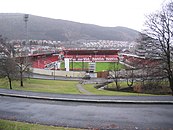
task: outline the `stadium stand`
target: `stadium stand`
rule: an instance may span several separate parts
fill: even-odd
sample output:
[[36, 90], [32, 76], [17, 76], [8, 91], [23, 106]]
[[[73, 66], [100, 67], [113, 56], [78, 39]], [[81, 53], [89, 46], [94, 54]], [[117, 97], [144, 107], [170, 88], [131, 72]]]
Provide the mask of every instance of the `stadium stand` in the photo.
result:
[[64, 58], [69, 58], [70, 60], [77, 61], [83, 61], [81, 60], [88, 61], [107, 61], [111, 62], [119, 60], [118, 59], [118, 54], [119, 50], [64, 50]]
[[43, 57], [39, 57], [33, 61], [32, 66], [34, 68], [38, 68], [42, 69], [46, 68], [48, 64], [53, 63], [57, 61], [59, 60], [57, 59], [59, 59], [57, 55], [55, 56], [51, 56]]

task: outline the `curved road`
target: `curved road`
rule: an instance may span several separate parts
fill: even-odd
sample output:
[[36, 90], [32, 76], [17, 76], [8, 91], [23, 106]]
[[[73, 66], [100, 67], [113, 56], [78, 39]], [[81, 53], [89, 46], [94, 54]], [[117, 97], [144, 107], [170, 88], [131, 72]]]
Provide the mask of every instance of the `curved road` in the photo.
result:
[[155, 105], [139, 104], [106, 104], [85, 103], [73, 102], [51, 101], [41, 100], [29, 99], [21, 98], [7, 97], [0, 96], [0, 119], [7, 119], [28, 122], [59, 126], [72, 127], [81, 128], [85, 128], [92, 129], [90, 128], [109, 129], [116, 129], [120, 130], [122, 129], [131, 130], [140, 129], [138, 130], [151, 129], [158, 129], [156, 130], [162, 129], [167, 130], [165, 129], [173, 130], [173, 105], [168, 105], [164, 104], [160, 105], [159, 104]]

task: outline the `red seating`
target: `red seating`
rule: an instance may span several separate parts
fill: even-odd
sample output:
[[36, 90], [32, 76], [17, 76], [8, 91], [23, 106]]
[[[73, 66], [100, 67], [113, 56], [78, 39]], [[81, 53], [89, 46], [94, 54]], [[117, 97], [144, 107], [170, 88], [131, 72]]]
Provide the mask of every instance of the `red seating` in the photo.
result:
[[128, 56], [130, 57], [127, 56], [125, 57], [124, 58], [124, 62], [130, 65], [135, 66], [142, 66], [140, 67], [146, 66], [150, 67], [154, 66], [159, 65], [159, 62], [156, 60], [147, 59], [134, 57]]
[[36, 59], [38, 60], [33, 61], [32, 66], [33, 68], [37, 68], [44, 69], [47, 63], [48, 64], [52, 62], [54, 62], [58, 60], [58, 56], [49, 56], [47, 57], [43, 57]]

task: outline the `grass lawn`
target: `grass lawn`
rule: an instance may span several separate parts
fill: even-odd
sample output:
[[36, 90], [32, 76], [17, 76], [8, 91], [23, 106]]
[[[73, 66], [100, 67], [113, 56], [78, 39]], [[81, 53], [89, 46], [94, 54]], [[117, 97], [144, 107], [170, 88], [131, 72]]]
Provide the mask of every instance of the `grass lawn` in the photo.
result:
[[116, 69], [123, 69], [126, 67], [124, 65], [120, 64], [117, 65], [116, 63], [112, 62], [96, 62], [96, 72], [102, 71], [106, 70], [104, 71], [109, 70], [114, 70], [114, 66], [115, 68]]
[[[120, 87], [121, 88], [126, 88], [128, 86], [126, 81], [120, 81], [122, 82], [118, 82], [118, 84]], [[109, 83], [108, 86], [108, 88], [115, 88], [116, 86], [115, 82], [111, 83]], [[133, 85], [134, 86], [139, 82], [134, 82]]]
[[95, 84], [86, 84], [82, 86], [88, 91], [96, 95], [102, 95], [117, 96], [152, 96], [152, 94], [148, 94], [134, 93], [127, 92], [113, 91], [103, 90], [99, 90], [95, 88], [94, 87]]
[[72, 128], [68, 128], [58, 127], [50, 126], [35, 124], [26, 123], [13, 121], [5, 120], [0, 119], [0, 130], [79, 130], [81, 129]]
[[[24, 81], [24, 87], [20, 87], [19, 81], [14, 81], [12, 82], [12, 86], [14, 90], [22, 90], [26, 91], [41, 92], [53, 93], [66, 94], [81, 94], [77, 88], [76, 89], [76, 85], [79, 83], [76, 81], [66, 81], [50, 80], [32, 79], [28, 79]], [[99, 90], [95, 88], [94, 87], [95, 84], [86, 84], [82, 86], [88, 91], [96, 95], [115, 95], [120, 96], [118, 95], [126, 96], [135, 95], [133, 96], [140, 95], [145, 95], [147, 96], [151, 94], [145, 94], [131, 93], [125, 92], [113, 91], [103, 90]], [[9, 89], [9, 85], [7, 79], [0, 79], [0, 88], [2, 88]], [[119, 85], [122, 87], [123, 87], [124, 83], [123, 83]], [[109, 87], [111, 87], [110, 85]]]
[[[21, 90], [26, 91], [41, 92], [53, 93], [64, 94], [81, 94], [77, 88], [76, 85], [79, 83], [76, 81], [66, 81], [50, 80], [32, 79], [28, 79], [24, 81], [24, 87], [20, 87], [19, 81], [14, 81], [12, 82], [12, 86], [14, 90]], [[95, 88], [94, 87], [95, 84], [87, 84], [83, 85], [84, 88], [85, 89], [90, 92], [96, 95], [115, 95], [120, 96], [118, 95], [125, 96], [140, 96], [138, 95], [146, 96], [150, 96], [153, 94], [147, 94], [133, 93], [127, 92], [113, 91], [103, 90], [99, 90]], [[9, 85], [7, 79], [0, 79], [0, 88], [2, 88], [9, 89]], [[122, 88], [127, 86], [125, 82], [120, 82], [122, 83], [119, 83], [121, 87]], [[112, 84], [109, 84], [108, 88], [113, 88], [114, 86], [113, 82]]]
[[[78, 69], [82, 70], [82, 65], [83, 67], [83, 69], [87, 69], [88, 67], [88, 62], [82, 62], [84, 63], [80, 62], [72, 62], [74, 63], [70, 62], [70, 68], [71, 70], [73, 65], [73, 69]], [[61, 69], [65, 69], [65, 63], [63, 61], [61, 64]]]
[[[42, 92], [58, 93], [65, 94], [80, 94], [80, 93], [76, 87], [76, 86], [78, 82], [74, 81], [66, 81], [50, 80], [33, 79], [28, 79], [24, 81], [24, 87], [20, 87], [19, 81], [12, 81], [12, 86], [14, 90], [23, 90], [27, 91]], [[5, 88], [9, 89], [9, 85], [7, 80], [3, 79], [0, 79], [0, 88]]]

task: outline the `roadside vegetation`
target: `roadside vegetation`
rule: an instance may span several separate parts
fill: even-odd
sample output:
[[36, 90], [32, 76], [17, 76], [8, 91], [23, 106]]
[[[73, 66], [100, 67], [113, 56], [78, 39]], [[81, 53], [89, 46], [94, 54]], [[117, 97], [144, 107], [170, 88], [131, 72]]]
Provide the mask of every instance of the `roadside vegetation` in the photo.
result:
[[[12, 85], [14, 90], [22, 90], [26, 91], [43, 92], [53, 93], [70, 94], [80, 94], [77, 88], [76, 87], [76, 86], [78, 82], [74, 81], [66, 81], [50, 80], [33, 79], [26, 79], [23, 87], [21, 87], [19, 81], [13, 81]], [[0, 88], [4, 88], [9, 89], [9, 87], [7, 79], [3, 78], [3, 80], [1, 77], [0, 82]]]
[[[62, 94], [86, 94], [80, 92], [77, 87], [78, 81], [66, 81], [52, 80], [34, 79], [25, 79], [24, 86], [22, 87], [20, 86], [20, 82], [15, 80], [15, 81], [12, 82], [13, 89], [15, 90], [19, 90], [37, 92], [53, 93]], [[164, 89], [157, 89], [157, 88], [153, 86], [145, 90], [147, 92], [142, 93], [137, 91], [134, 91], [134, 88], [128, 88], [127, 83], [125, 82], [119, 82], [119, 86], [120, 88], [118, 91], [114, 82], [109, 84], [105, 86], [107, 87], [102, 88], [97, 87], [98, 84], [93, 83], [91, 84], [81, 84], [83, 88], [94, 95], [101, 95], [124, 96], [150, 96], [153, 94], [158, 94], [162, 95], [164, 94], [163, 91], [170, 91], [168, 87], [167, 87]], [[0, 88], [9, 89], [9, 84], [8, 79], [4, 78], [0, 78]], [[138, 86], [140, 83], [141, 82], [136, 82], [135, 81], [134, 86]], [[152, 85], [150, 84], [149, 84], [150, 86]]]
[[[82, 84], [85, 89], [90, 92], [96, 95], [110, 95], [132, 96], [141, 95], [145, 96], [158, 95], [171, 95], [171, 90], [168, 85], [168, 81], [147, 81], [143, 82], [139, 81], [135, 81], [132, 86], [129, 86], [127, 83], [127, 81], [119, 81], [118, 84], [118, 89], [115, 82], [110, 82], [96, 83], [88, 84], [87, 82]], [[142, 87], [140, 86], [145, 85]]]
[[[95, 95], [101, 95], [116, 96], [154, 96], [151, 94], [145, 94], [133, 92], [124, 92], [120, 91], [110, 90], [98, 89], [94, 87], [96, 84], [85, 84], [83, 85], [84, 89], [85, 89]], [[113, 86], [109, 86], [110, 88]]]
[[5, 120], [0, 119], [0, 130], [82, 130], [80, 129], [75, 128], [59, 127], [49, 126], [36, 124], [32, 124], [28, 123], [20, 122]]

